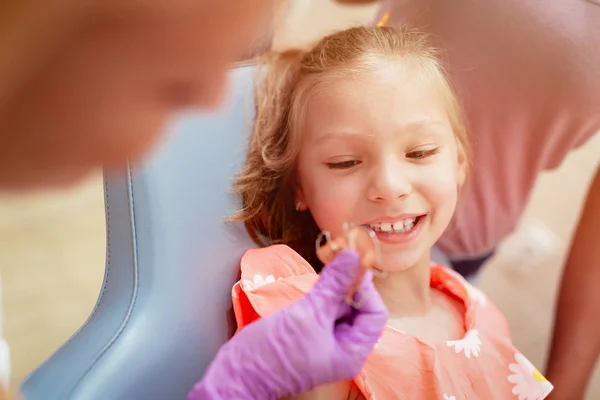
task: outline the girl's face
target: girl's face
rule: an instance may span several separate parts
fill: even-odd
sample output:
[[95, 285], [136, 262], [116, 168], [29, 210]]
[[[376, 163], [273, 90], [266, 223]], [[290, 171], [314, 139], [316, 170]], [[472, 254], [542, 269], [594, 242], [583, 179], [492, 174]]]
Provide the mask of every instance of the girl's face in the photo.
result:
[[442, 100], [434, 85], [425, 83], [401, 65], [391, 64], [347, 79], [338, 79], [321, 85], [313, 92], [307, 105], [305, 125], [301, 135], [302, 146], [298, 161], [298, 184], [296, 198], [302, 208], [310, 211], [320, 229], [331, 231], [333, 238], [341, 235], [344, 222], [367, 224], [374, 228], [382, 246], [382, 269], [393, 271], [405, 270], [429, 258], [429, 251], [450, 222], [456, 205], [458, 188], [463, 183], [465, 172], [465, 160], [455, 137]]

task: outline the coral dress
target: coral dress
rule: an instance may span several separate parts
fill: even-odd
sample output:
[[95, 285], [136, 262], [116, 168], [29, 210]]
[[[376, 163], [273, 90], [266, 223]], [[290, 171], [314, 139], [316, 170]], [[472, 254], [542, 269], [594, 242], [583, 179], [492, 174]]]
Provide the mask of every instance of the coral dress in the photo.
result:
[[[503, 400], [511, 399], [526, 400], [544, 399], [554, 388], [525, 357], [512, 345], [507, 322], [501, 313], [482, 292], [465, 281], [460, 275], [445, 267], [431, 265], [431, 286], [463, 303], [466, 311], [464, 317], [466, 334], [463, 339], [428, 343], [388, 326], [360, 374], [353, 381], [366, 399], [378, 399]], [[313, 268], [296, 252], [284, 245], [276, 245], [266, 248], [249, 250], [241, 260], [241, 279], [233, 288], [232, 295], [238, 330], [259, 318], [288, 305], [304, 296], [319, 278]]]

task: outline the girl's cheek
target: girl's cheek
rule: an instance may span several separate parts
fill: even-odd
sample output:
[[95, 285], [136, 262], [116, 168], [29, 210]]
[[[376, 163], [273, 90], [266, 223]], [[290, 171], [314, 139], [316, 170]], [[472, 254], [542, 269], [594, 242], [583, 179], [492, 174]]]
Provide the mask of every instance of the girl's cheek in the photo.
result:
[[308, 194], [309, 204], [312, 214], [320, 229], [329, 231], [336, 236], [342, 228], [344, 222], [351, 222], [346, 220], [352, 217], [353, 213], [352, 211], [355, 200], [356, 193], [352, 194], [352, 190], [338, 183], [322, 181], [318, 183], [319, 187], [315, 188], [313, 192]]
[[415, 177], [416, 181], [425, 185], [438, 188], [438, 190], [444, 190], [447, 188], [455, 188], [459, 185], [458, 178], [458, 167], [449, 157], [445, 157], [437, 162], [425, 165], [418, 169], [418, 172]]

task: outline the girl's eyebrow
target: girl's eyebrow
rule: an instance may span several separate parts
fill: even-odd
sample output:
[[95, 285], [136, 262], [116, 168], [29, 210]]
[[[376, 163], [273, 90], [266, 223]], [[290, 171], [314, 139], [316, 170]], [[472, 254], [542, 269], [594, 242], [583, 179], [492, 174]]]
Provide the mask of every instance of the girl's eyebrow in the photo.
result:
[[[447, 128], [447, 123], [436, 119], [428, 118], [423, 118], [410, 121], [402, 125], [398, 129], [399, 131], [412, 132], [423, 130], [425, 128]], [[320, 136], [314, 143], [319, 143], [331, 140], [346, 140], [353, 137], [358, 137], [371, 136], [371, 133], [366, 134], [358, 131], [331, 131], [333, 132], [328, 132]]]
[[400, 129], [408, 131], [413, 131], [420, 130], [424, 128], [435, 127], [439, 128], [440, 127], [447, 128], [448, 124], [447, 122], [432, 118], [425, 118], [421, 119], [410, 121], [403, 125]]
[[354, 137], [365, 136], [365, 134], [355, 131], [338, 131], [334, 132], [329, 132], [322, 135], [314, 143], [319, 143], [324, 142], [330, 140], [346, 140], [349, 138]]

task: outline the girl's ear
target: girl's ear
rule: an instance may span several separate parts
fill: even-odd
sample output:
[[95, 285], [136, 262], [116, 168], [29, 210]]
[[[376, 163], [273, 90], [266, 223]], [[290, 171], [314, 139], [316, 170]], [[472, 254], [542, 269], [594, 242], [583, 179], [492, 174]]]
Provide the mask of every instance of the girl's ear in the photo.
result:
[[296, 211], [305, 211], [308, 209], [303, 192], [299, 185], [294, 186], [294, 195], [295, 207]]
[[309, 208], [306, 203], [305, 196], [297, 176], [294, 176], [291, 182], [290, 181], [294, 195], [294, 206], [297, 211], [305, 211]]

